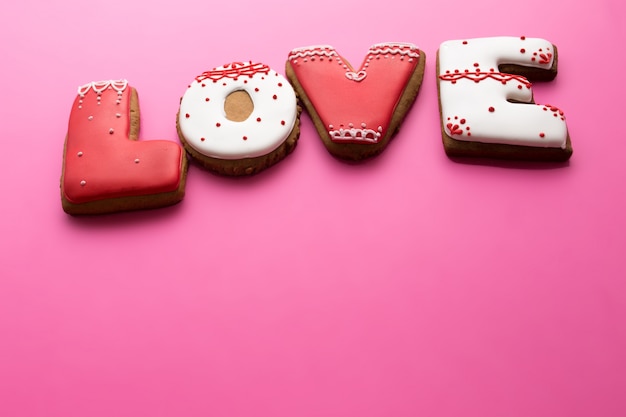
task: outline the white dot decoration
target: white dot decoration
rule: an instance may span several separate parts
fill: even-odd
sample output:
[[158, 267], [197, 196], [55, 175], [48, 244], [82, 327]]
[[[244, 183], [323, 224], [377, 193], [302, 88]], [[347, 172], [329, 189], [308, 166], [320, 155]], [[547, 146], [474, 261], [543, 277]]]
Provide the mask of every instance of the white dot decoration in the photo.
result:
[[[190, 145], [202, 155], [231, 159], [247, 158], [266, 155], [281, 145], [288, 136], [295, 122], [297, 115], [296, 97], [287, 80], [264, 64], [249, 62], [235, 62], [207, 71], [196, 77], [180, 101], [179, 119], [180, 131]], [[243, 121], [231, 121], [224, 116], [224, 103], [227, 97], [235, 91], [245, 91], [253, 103], [253, 111]], [[238, 138], [237, 144], [226, 138]], [[197, 117], [198, 112], [208, 116]]]

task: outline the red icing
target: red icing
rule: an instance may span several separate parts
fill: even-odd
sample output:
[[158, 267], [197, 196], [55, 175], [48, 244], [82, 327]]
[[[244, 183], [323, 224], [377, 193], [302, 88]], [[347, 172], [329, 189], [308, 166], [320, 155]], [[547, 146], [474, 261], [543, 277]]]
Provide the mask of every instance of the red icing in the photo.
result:
[[[457, 123], [447, 122], [446, 126], [450, 132], [451, 135], [460, 135], [462, 136], [464, 132], [461, 125], [465, 125], [468, 121], [464, 118], [459, 119], [459, 116], [454, 116], [454, 120], [458, 120], [458, 125]], [[465, 128], [467, 136], [471, 136], [470, 129], [469, 125], [465, 127]], [[450, 119], [452, 118], [448, 117], [448, 121], [452, 120]]]
[[[549, 64], [551, 61], [553, 56], [551, 52], [546, 52], [544, 53], [542, 48], [541, 47], [538, 51], [533, 53], [533, 57], [531, 59], [533, 62], [537, 60], [537, 56], [539, 59], [539, 64]], [[545, 48], [548, 50], [551, 48]]]
[[[305, 91], [333, 141], [357, 143], [376, 143], [385, 134], [396, 106], [420, 58], [418, 49], [404, 45], [382, 46], [372, 46], [367, 56], [359, 69], [354, 71], [348, 63], [331, 47], [313, 47], [309, 49], [295, 50], [291, 52], [289, 59], [300, 84]], [[340, 132], [352, 131], [354, 133], [342, 135]], [[316, 59], [321, 56], [329, 60]], [[409, 50], [415, 57], [408, 56]], [[388, 53], [392, 49], [396, 53]]]
[[452, 135], [459, 135], [463, 133], [464, 132], [460, 129], [458, 124], [449, 123], [448, 122], [447, 127], [450, 131]]
[[471, 73], [468, 69], [461, 72], [456, 68], [452, 74], [450, 71], [446, 71], [446, 73], [439, 76], [442, 81], [449, 81], [454, 84], [460, 79], [470, 79], [477, 83], [489, 78], [499, 81], [503, 84], [505, 84], [509, 81], [514, 80], [529, 88], [531, 87], [531, 83], [524, 77], [519, 75], [497, 72], [492, 69], [490, 72], [481, 72], [478, 68]]
[[214, 83], [224, 78], [230, 78], [236, 80], [241, 76], [246, 76], [250, 77], [259, 72], [267, 75], [271, 69], [267, 65], [249, 62], [250, 63], [237, 62], [225, 65], [223, 69], [207, 71], [196, 77], [196, 81], [200, 82], [210, 78]]
[[565, 120], [564, 112], [555, 106], [553, 106], [549, 104], [547, 104], [543, 105], [543, 111], [547, 111], [549, 110], [553, 112], [553, 116], [556, 117], [560, 117], [561, 120]]
[[64, 170], [62, 188], [66, 199], [73, 203], [83, 203], [113, 198], [147, 195], [174, 191], [180, 186], [183, 152], [179, 145], [171, 141], [159, 140], [142, 142], [129, 140], [130, 124], [130, 86], [119, 92], [108, 87], [98, 95], [93, 89], [87, 90], [76, 98], [71, 110], [66, 144]]

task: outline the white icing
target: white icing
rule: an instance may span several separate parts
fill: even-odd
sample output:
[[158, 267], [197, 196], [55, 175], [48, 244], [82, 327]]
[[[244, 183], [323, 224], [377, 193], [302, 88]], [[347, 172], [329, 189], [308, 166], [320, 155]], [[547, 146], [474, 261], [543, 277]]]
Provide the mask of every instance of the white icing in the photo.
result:
[[363, 125], [361, 129], [351, 126], [347, 129], [341, 128], [335, 131], [331, 124], [328, 131], [332, 140], [337, 141], [352, 141], [357, 140], [363, 142], [377, 143], [382, 135], [382, 126], [379, 126], [377, 130], [370, 129]]
[[366, 71], [362, 70], [358, 72], [348, 71], [345, 74], [346, 78], [353, 81], [359, 82], [363, 80], [367, 75]]
[[300, 47], [293, 49], [289, 55], [289, 59], [292, 60], [302, 58], [308, 59], [308, 58], [317, 56], [320, 57], [325, 57], [329, 58], [333, 57], [337, 57], [338, 55], [332, 46], [328, 45], [319, 45], [315, 46]]
[[441, 44], [439, 51], [439, 88], [443, 127], [449, 136], [458, 140], [540, 147], [566, 147], [567, 133], [563, 112], [553, 106], [532, 104], [533, 96], [530, 84], [524, 77], [500, 73], [497, 67], [502, 64], [513, 64], [550, 70], [554, 59], [554, 46], [544, 39], [517, 37], [486, 38], [448, 41]]
[[367, 77], [367, 69], [373, 59], [376, 59], [399, 56], [401, 60], [408, 56], [408, 62], [412, 62], [415, 59], [419, 58], [419, 48], [415, 45], [411, 43], [393, 42], [395, 43], [380, 43], [372, 45], [369, 49], [367, 58], [358, 71], [353, 71], [349, 65], [341, 59], [339, 55], [331, 45], [315, 45], [296, 48], [291, 51], [288, 58], [294, 64], [298, 64], [298, 59], [302, 59], [305, 63], [309, 60], [322, 59], [326, 58], [334, 60], [346, 70], [345, 74], [346, 78], [352, 81], [359, 82], [363, 80]]
[[419, 51], [417, 46], [413, 44], [409, 43], [396, 42], [394, 43], [381, 43], [370, 46], [370, 54], [379, 55], [394, 55], [407, 56], [415, 59], [419, 58]]
[[[292, 130], [297, 118], [297, 105], [295, 92], [289, 83], [283, 76], [261, 64], [251, 64], [234, 63], [214, 69], [200, 76], [189, 86], [180, 103], [179, 124], [182, 134], [189, 145], [201, 154], [211, 157], [229, 160], [262, 156], [267, 154], [278, 148], [286, 139]], [[227, 119], [224, 108], [225, 99], [232, 93], [241, 90], [245, 91], [251, 98], [254, 108], [246, 120], [240, 122]], [[226, 73], [243, 67], [253, 69], [236, 76], [231, 73], [220, 77], [220, 72]]]
[[128, 80], [107, 80], [103, 81], [94, 81], [78, 87], [78, 94], [82, 97], [88, 93], [91, 88], [95, 93], [99, 95], [109, 87], [113, 89], [120, 95], [127, 88], [128, 84]]

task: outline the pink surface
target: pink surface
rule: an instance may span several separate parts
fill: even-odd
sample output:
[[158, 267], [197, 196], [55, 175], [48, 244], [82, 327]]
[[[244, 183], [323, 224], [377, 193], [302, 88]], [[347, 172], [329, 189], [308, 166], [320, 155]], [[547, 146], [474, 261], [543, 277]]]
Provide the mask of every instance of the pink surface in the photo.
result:
[[[3, 149], [0, 165], [4, 176], [0, 250], [0, 416], [302, 416], [626, 416], [626, 269], [624, 263], [626, 204], [622, 99], [626, 89], [621, 77], [626, 6], [616, 0], [581, 2], [529, 0], [519, 4], [497, 1], [425, 3], [391, 0], [376, 8], [367, 2], [322, 0], [285, 6], [278, 2], [93, 2], [24, 0], [6, 5], [0, 17]], [[76, 86], [96, 79], [127, 78], [139, 91], [142, 109], [142, 139], [177, 139], [174, 121], [180, 97], [193, 76], [226, 62], [252, 59], [283, 72], [288, 52], [299, 45], [331, 44], [357, 66], [372, 43], [401, 40], [418, 44], [427, 54], [426, 76], [420, 94], [401, 131], [382, 156], [363, 165], [349, 165], [330, 158], [305, 114], [299, 146], [286, 160], [258, 176], [239, 180], [218, 177], [191, 165], [185, 200], [173, 208], [90, 218], [71, 218], [61, 211], [59, 187], [63, 141]], [[435, 52], [443, 40], [498, 35], [524, 35], [549, 39], [559, 47], [560, 73], [555, 82], [535, 85], [535, 101], [555, 105], [565, 110], [575, 152], [568, 165], [457, 163], [446, 158], [441, 146], [435, 76]]]

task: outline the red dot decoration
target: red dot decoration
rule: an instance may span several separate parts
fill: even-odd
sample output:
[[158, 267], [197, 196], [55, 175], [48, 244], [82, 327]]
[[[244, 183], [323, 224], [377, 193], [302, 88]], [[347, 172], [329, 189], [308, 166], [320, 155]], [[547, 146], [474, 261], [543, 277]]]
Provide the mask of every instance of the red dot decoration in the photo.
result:
[[494, 112], [495, 110], [495, 108], [493, 107], [489, 107], [488, 110], [490, 112]]
[[526, 51], [523, 47], [521, 50], [520, 48], [520, 53], [524, 54]]
[[187, 118], [191, 117], [190, 116], [188, 113], [184, 116]]
[[261, 122], [261, 118], [259, 116], [256, 120], [257, 122]]
[[540, 134], [539, 132], [539, 136], [542, 138], [546, 137], [545, 136], [545, 133], [541, 132]]
[[243, 139], [244, 141], [248, 139], [247, 136], [243, 136]]
[[277, 99], [277, 95], [273, 95], [273, 99], [276, 100]]
[[220, 127], [221, 125], [218, 121], [216, 124], [216, 127]]

